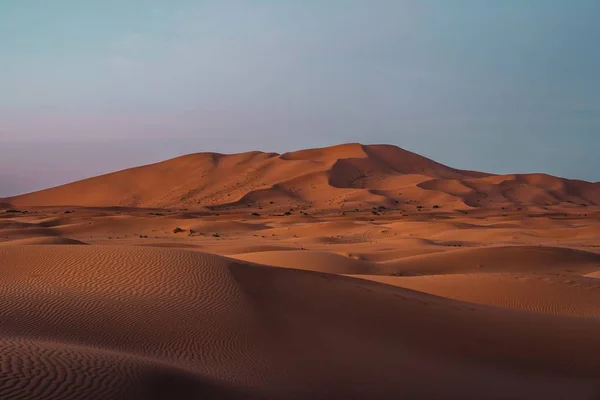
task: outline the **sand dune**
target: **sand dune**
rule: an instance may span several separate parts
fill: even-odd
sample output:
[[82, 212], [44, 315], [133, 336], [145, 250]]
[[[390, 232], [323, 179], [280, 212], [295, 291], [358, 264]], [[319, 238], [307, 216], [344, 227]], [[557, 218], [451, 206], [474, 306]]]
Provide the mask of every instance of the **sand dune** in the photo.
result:
[[479, 172], [458, 170], [394, 146], [346, 144], [327, 148], [304, 150], [282, 154], [255, 152], [227, 155], [212, 153], [193, 154], [155, 164], [113, 173], [38, 192], [0, 200], [6, 207], [45, 206], [67, 206], [106, 207], [110, 206], [176, 208], [193, 208], [210, 207], [221, 210], [234, 209], [247, 206], [279, 212], [287, 211], [290, 207], [330, 213], [344, 208], [366, 210], [373, 206], [383, 206], [405, 212], [417, 205], [429, 208], [442, 205], [447, 208], [486, 208], [517, 207], [525, 204], [543, 207], [551, 205], [573, 205], [579, 207], [600, 204], [600, 184], [569, 180], [539, 174], [496, 176]]
[[301, 251], [278, 251], [258, 252], [242, 254], [237, 254], [230, 257], [240, 260], [247, 261], [272, 266], [300, 269], [330, 273], [335, 274], [374, 274], [380, 269], [371, 263], [327, 252]]
[[35, 237], [23, 239], [12, 240], [4, 242], [0, 242], [0, 245], [83, 245], [88, 244], [81, 241], [73, 239], [62, 237], [42, 236], [44, 237]]
[[[0, 291], [3, 297], [0, 336], [3, 376], [10, 376], [12, 385], [2, 384], [4, 398], [104, 398], [117, 395], [121, 398], [171, 398], [178, 389], [187, 398], [194, 398], [194, 393], [210, 398], [394, 398], [405, 396], [413, 398], [565, 398], [586, 398], [599, 393], [597, 353], [600, 349], [597, 338], [600, 321], [495, 310], [374, 283], [327, 274], [253, 266], [213, 256], [179, 250], [90, 246], [36, 246], [34, 251], [22, 246], [0, 247]], [[64, 385], [36, 384], [32, 376], [62, 377]], [[489, 385], [502, 379], [503, 385], [489, 393]]]
[[498, 272], [526, 272], [539, 273], [560, 271], [576, 269], [581, 271], [594, 270], [600, 263], [600, 255], [579, 250], [536, 246], [512, 246], [508, 247], [496, 247], [455, 250], [441, 253], [427, 254], [390, 261], [383, 263], [390, 271], [412, 275], [431, 275], [465, 273]]
[[437, 275], [432, 276], [406, 277], [360, 276], [366, 279], [411, 289], [444, 297], [473, 303], [490, 305], [507, 308], [526, 310], [543, 313], [588, 317], [600, 317], [600, 283], [569, 274], [538, 274], [534, 275], [507, 273], [475, 273], [471, 274]]
[[600, 399], [600, 394], [600, 185], [539, 174], [497, 175], [455, 169], [393, 146], [350, 144], [281, 154], [257, 152], [234, 154], [198, 153], [0, 201], [0, 399], [399, 399]]

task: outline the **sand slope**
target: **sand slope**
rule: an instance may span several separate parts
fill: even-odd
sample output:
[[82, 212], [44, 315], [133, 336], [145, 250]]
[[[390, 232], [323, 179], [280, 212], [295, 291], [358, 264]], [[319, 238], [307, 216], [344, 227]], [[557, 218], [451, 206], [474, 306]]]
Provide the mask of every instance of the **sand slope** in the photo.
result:
[[509, 273], [474, 273], [470, 274], [439, 275], [415, 277], [359, 276], [362, 278], [458, 300], [507, 308], [533, 311], [540, 313], [557, 314], [571, 316], [593, 317], [600, 318], [600, 282], [563, 273], [536, 275]]
[[536, 314], [471, 305], [387, 285], [321, 273], [254, 266], [216, 256], [179, 250], [110, 246], [4, 246], [0, 248], [0, 316], [1, 397], [13, 399], [120, 398], [241, 398], [387, 398], [588, 399], [600, 393], [600, 370], [598, 333], [600, 320]]
[[291, 250], [287, 251], [276, 251], [244, 253], [231, 256], [236, 259], [272, 266], [300, 269], [336, 274], [375, 274], [379, 270], [378, 266], [368, 262], [345, 257], [341, 255], [326, 252], [304, 251], [302, 250], [298, 251]]
[[548, 272], [570, 270], [574, 268], [581, 271], [594, 271], [600, 264], [600, 254], [565, 248], [559, 248], [543, 246], [508, 246], [504, 247], [472, 248], [448, 251], [442, 253], [426, 254], [389, 261], [383, 263], [390, 272], [409, 275], [433, 275], [444, 274], [494, 272]]
[[257, 152], [229, 155], [202, 152], [0, 201], [0, 349], [0, 399], [492, 399], [600, 399], [600, 185], [537, 174], [497, 175], [454, 169], [393, 146], [348, 144], [281, 154]]
[[0, 245], [83, 245], [88, 244], [81, 241], [73, 239], [62, 237], [51, 237], [45, 236], [43, 237], [35, 237], [23, 239], [9, 240], [11, 241], [0, 242]]
[[524, 205], [543, 207], [562, 204], [577, 207], [600, 205], [600, 185], [581, 181], [568, 180], [540, 174], [497, 176], [478, 172], [458, 170], [394, 146], [380, 145], [345, 144], [326, 148], [305, 150], [282, 154], [255, 152], [227, 155], [212, 153], [193, 154], [151, 165], [144, 166], [97, 177], [38, 192], [0, 200], [7, 207], [44, 206], [76, 206], [99, 207], [107, 206], [192, 208], [205, 207], [228, 209], [247, 206], [281, 212], [297, 207], [314, 212], [328, 212], [358, 209], [367, 211], [373, 206], [415, 211], [416, 206], [454, 208], [518, 208]]

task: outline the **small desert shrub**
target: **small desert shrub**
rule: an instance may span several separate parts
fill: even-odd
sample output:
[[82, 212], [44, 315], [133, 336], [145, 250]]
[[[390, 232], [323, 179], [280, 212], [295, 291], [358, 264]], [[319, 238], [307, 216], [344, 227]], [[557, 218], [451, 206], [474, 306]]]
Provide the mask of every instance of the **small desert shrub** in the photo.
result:
[[219, 233], [214, 233], [212, 236], [216, 238], [219, 238], [220, 237]]
[[438, 209], [441, 207], [439, 205], [435, 205], [434, 204], [433, 209]]
[[175, 234], [185, 231], [184, 230], [178, 227], [176, 227], [173, 231], [174, 235]]
[[255, 212], [254, 212], [249, 215], [253, 216], [260, 216], [260, 214]]
[[285, 211], [284, 216], [290, 216], [291, 214], [291, 212], [286, 212]]

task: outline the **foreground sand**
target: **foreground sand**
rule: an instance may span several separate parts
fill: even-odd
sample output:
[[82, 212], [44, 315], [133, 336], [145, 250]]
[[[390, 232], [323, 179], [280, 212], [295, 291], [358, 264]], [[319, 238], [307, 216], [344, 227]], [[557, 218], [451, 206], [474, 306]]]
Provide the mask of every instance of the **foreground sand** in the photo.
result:
[[332, 216], [223, 214], [170, 210], [62, 208], [32, 208], [0, 213], [0, 399], [243, 399], [251, 398], [378, 399], [592, 399], [600, 397], [600, 223], [598, 211], [588, 206], [586, 215], [568, 210], [526, 213], [464, 215], [458, 212], [438, 214]]

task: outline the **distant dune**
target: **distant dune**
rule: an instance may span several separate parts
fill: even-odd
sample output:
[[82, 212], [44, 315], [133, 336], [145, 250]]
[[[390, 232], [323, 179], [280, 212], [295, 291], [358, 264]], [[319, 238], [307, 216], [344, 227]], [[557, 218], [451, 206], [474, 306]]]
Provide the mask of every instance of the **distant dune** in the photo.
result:
[[325, 212], [338, 210], [343, 206], [346, 210], [365, 209], [375, 206], [393, 209], [403, 207], [440, 207], [461, 209], [536, 206], [541, 207], [560, 204], [571, 204], [575, 206], [600, 205], [600, 184], [558, 178], [543, 174], [509, 175], [501, 176], [455, 169], [397, 147], [389, 145], [345, 144], [326, 148], [304, 150], [283, 154], [252, 152], [230, 155], [211, 153], [192, 154], [159, 163], [126, 170], [84, 180], [54, 188], [0, 200], [7, 207], [46, 206], [74, 206], [97, 207], [115, 206], [157, 208], [195, 208], [232, 209], [249, 206], [282, 211], [292, 207]]

